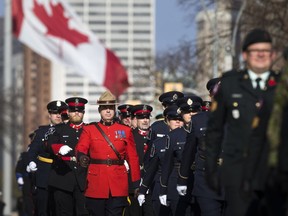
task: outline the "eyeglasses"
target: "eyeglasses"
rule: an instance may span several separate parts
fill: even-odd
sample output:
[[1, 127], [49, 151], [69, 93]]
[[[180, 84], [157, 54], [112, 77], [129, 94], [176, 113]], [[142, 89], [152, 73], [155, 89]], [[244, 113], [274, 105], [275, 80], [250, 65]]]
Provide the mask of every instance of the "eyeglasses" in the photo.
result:
[[248, 49], [247, 52], [251, 55], [257, 55], [261, 53], [261, 54], [265, 55], [269, 55], [273, 52], [272, 51], [271, 49]]

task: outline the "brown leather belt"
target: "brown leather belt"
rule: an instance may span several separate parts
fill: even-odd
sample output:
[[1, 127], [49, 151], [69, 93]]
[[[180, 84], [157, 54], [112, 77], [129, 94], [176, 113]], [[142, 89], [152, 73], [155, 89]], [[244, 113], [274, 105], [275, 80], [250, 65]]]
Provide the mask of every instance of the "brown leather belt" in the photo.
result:
[[108, 159], [104, 160], [98, 159], [90, 159], [90, 164], [105, 164], [109, 166], [114, 165], [124, 165], [124, 160], [118, 160]]

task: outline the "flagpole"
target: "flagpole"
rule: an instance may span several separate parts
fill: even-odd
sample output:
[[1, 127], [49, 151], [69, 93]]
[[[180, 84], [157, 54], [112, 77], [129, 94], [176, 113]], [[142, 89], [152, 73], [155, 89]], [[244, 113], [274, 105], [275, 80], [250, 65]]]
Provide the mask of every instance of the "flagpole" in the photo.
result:
[[5, 124], [3, 136], [3, 165], [2, 163], [3, 169], [3, 187], [2, 185], [3, 193], [3, 201], [5, 202], [4, 215], [11, 215], [12, 211], [12, 154], [11, 131], [11, 124], [10, 107], [9, 107], [11, 99], [10, 98], [11, 88], [12, 80], [11, 82], [12, 73], [11, 69], [12, 37], [11, 32], [12, 34], [11, 13], [11, 0], [5, 0], [4, 31], [4, 74], [3, 81], [4, 79], [3, 87], [3, 91], [5, 101], [4, 106], [4, 114], [3, 112], [4, 120], [4, 124]]

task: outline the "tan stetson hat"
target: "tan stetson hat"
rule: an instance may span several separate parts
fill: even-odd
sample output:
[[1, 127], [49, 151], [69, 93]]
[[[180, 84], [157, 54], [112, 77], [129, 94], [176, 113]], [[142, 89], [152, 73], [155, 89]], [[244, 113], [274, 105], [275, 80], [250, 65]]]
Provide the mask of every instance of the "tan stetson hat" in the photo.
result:
[[116, 101], [116, 97], [108, 90], [104, 92], [97, 101], [97, 104], [100, 105], [114, 105], [119, 104]]

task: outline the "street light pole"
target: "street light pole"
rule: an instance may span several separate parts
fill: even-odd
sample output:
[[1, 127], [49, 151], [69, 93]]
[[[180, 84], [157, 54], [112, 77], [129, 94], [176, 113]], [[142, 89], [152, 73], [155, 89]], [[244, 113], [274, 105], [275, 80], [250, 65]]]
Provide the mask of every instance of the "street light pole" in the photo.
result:
[[12, 209], [12, 160], [11, 125], [11, 117], [10, 113], [11, 113], [9, 105], [10, 105], [11, 97], [10, 99], [11, 93], [12, 76], [11, 65], [12, 41], [12, 37], [11, 32], [12, 34], [11, 11], [11, 0], [5, 0], [4, 35], [4, 74], [3, 81], [4, 79], [3, 90], [5, 102], [4, 105], [4, 123], [5, 125], [3, 133], [3, 188], [2, 186], [3, 192], [3, 200], [6, 205], [4, 209], [4, 215], [11, 215]]

